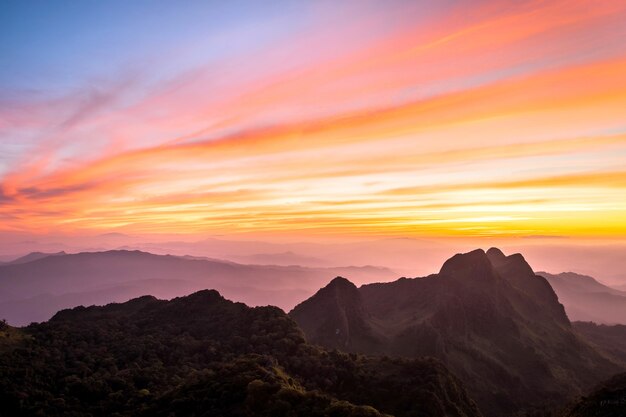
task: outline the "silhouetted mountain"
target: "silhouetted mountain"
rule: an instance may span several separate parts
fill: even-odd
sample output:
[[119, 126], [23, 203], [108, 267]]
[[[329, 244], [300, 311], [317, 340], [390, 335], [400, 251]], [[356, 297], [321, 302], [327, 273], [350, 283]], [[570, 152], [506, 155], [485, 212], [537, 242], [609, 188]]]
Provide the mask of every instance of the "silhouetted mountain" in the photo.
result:
[[337, 277], [313, 296], [299, 305], [291, 314], [301, 327], [307, 329], [312, 329], [309, 338], [317, 343], [327, 347], [351, 351], [355, 348], [367, 347], [367, 351], [375, 351], [381, 339], [381, 335], [374, 332], [369, 322], [371, 318], [362, 305], [361, 295], [355, 285], [343, 277]]
[[384, 271], [367, 267], [321, 268], [245, 265], [232, 262], [208, 259], [192, 259], [166, 255], [158, 255], [137, 251], [108, 251], [50, 256], [23, 263], [8, 265], [0, 265], [0, 318], [5, 318], [13, 325], [24, 325], [34, 321], [48, 320], [57, 310], [80, 305], [102, 304], [124, 301], [148, 293], [161, 298], [170, 298], [183, 295], [206, 288], [216, 288], [227, 296], [252, 305], [275, 305], [288, 309], [320, 288], [330, 276], [342, 274], [353, 276], [383, 275]]
[[9, 328], [0, 332], [0, 415], [93, 416], [324, 416], [378, 417], [387, 412], [396, 416], [479, 417], [480, 413], [465, 392], [460, 381], [435, 359], [397, 359], [369, 357], [325, 350], [308, 344], [294, 322], [277, 307], [251, 307], [225, 300], [218, 292], [205, 290], [166, 302], [147, 295], [122, 304], [111, 304], [104, 307], [80, 307], [59, 312], [50, 321], [21, 329]]
[[563, 307], [546, 279], [536, 275], [520, 254], [506, 256], [498, 249], [490, 249], [486, 254], [482, 249], [456, 255], [445, 262], [439, 273], [423, 278], [409, 279], [403, 278], [394, 282], [364, 285], [357, 289], [344, 280], [334, 281], [311, 298], [297, 306], [290, 314], [302, 328], [310, 342], [360, 353], [393, 355], [405, 357], [433, 356], [442, 360], [466, 385], [484, 413], [498, 417], [531, 408], [554, 406], [615, 372], [617, 366], [596, 351], [573, 332]]
[[564, 417], [624, 417], [626, 414], [626, 373], [622, 373], [597, 386], [591, 393], [583, 397], [564, 414]]
[[626, 325], [600, 325], [590, 322], [573, 322], [572, 324], [576, 332], [580, 335], [600, 351], [617, 361], [619, 361], [626, 365]]
[[590, 321], [607, 324], [626, 324], [626, 293], [602, 284], [591, 277], [570, 272], [557, 274], [551, 274], [544, 272], [538, 272], [538, 275], [545, 277], [558, 295], [559, 299], [564, 305], [571, 320], [584, 321]]

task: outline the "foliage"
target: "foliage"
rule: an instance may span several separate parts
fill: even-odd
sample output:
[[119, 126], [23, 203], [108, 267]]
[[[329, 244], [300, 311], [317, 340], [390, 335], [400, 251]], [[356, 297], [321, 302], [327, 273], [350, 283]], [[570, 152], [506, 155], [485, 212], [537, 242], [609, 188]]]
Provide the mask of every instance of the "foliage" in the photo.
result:
[[598, 324], [591, 322], [573, 322], [572, 325], [576, 332], [606, 355], [610, 357], [616, 362], [621, 363], [626, 365], [626, 325], [608, 325]]
[[621, 373], [598, 385], [588, 396], [582, 397], [567, 410], [563, 415], [565, 417], [623, 417], [626, 413], [626, 373]]
[[0, 416], [128, 416], [334, 416], [375, 417], [387, 413], [399, 416], [476, 416], [480, 415], [458, 381], [438, 362], [432, 359], [408, 360], [369, 357], [324, 350], [306, 343], [296, 324], [277, 307], [250, 307], [225, 300], [216, 291], [203, 291], [167, 302], [144, 296], [122, 304], [65, 310], [58, 313], [49, 322], [31, 325], [21, 330], [26, 336], [13, 349], [0, 354]]

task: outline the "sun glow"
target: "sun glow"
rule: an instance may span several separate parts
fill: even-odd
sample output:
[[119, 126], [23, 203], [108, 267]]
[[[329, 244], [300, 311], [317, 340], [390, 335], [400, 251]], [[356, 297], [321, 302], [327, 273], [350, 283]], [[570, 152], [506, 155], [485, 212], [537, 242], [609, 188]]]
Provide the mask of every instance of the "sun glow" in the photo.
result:
[[117, 229], [137, 233], [270, 233], [413, 236], [485, 236], [494, 235], [624, 236], [626, 232], [626, 127], [624, 117], [626, 98], [626, 49], [620, 39], [626, 38], [625, 2], [554, 1], [550, 2], [520, 2], [507, 7], [491, 2], [449, 4], [445, 14], [426, 13], [414, 24], [422, 9], [407, 5], [404, 18], [369, 4], [352, 23], [331, 27], [324, 23], [334, 11], [322, 6], [311, 11], [306, 28], [274, 39], [271, 47], [252, 44], [225, 57], [197, 55], [202, 62], [193, 72], [176, 70], [155, 85], [119, 81], [108, 91], [77, 87], [60, 95], [3, 102], [0, 111], [0, 149], [3, 153], [0, 189], [0, 226], [4, 231], [77, 232]]

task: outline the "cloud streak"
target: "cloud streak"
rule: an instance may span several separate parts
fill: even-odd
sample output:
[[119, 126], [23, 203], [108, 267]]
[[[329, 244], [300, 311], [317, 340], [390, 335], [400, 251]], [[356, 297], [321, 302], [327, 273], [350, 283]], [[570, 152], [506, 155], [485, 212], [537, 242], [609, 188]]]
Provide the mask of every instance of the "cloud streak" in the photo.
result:
[[[484, 236], [495, 235], [624, 236], [626, 229], [625, 187], [626, 127], [622, 116], [626, 96], [626, 49], [614, 41], [626, 33], [621, 23], [626, 16], [624, 2], [521, 2], [509, 7], [488, 0], [477, 5], [461, 2], [415, 23], [416, 10], [401, 2], [391, 11], [368, 9], [344, 27], [325, 26], [324, 14], [333, 11], [322, 7], [298, 36], [282, 39], [275, 47], [294, 62], [270, 59], [281, 54], [264, 47], [172, 75], [155, 83], [120, 83], [108, 92], [91, 95], [68, 93], [65, 98], [0, 110], [10, 122], [1, 124], [3, 138], [36, 137], [11, 161], [1, 180], [0, 207], [4, 230], [90, 232], [116, 228], [130, 232], [339, 234], [344, 235]], [[76, 111], [76, 97], [88, 97]], [[337, 42], [327, 49], [328, 38]]]

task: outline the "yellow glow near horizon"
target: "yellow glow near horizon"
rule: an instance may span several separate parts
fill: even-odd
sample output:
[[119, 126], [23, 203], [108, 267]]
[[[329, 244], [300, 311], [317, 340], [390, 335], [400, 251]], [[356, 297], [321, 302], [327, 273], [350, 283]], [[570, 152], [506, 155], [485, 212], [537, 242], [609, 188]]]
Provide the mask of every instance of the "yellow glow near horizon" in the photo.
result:
[[[6, 231], [82, 233], [114, 229], [136, 233], [251, 233], [358, 236], [529, 236], [626, 237], [626, 47], [613, 41], [625, 35], [626, 4], [622, 2], [544, 2], [524, 2], [508, 10], [483, 5], [468, 20], [434, 20], [428, 25], [398, 27], [359, 47], [346, 46], [348, 53], [293, 68], [262, 60], [262, 55], [242, 58], [241, 65], [254, 60], [264, 70], [254, 82], [238, 82], [226, 95], [208, 98], [197, 92], [209, 91], [211, 83], [200, 76], [178, 79], [176, 87], [157, 92], [126, 108], [116, 109], [84, 121], [63, 133], [67, 138], [41, 142], [4, 172], [0, 185], [0, 229]], [[4, 127], [14, 133], [35, 130], [43, 132], [54, 123], [46, 117], [34, 115], [22, 125]], [[77, 138], [105, 135], [108, 146], [94, 153], [88, 146], [76, 151]]]

